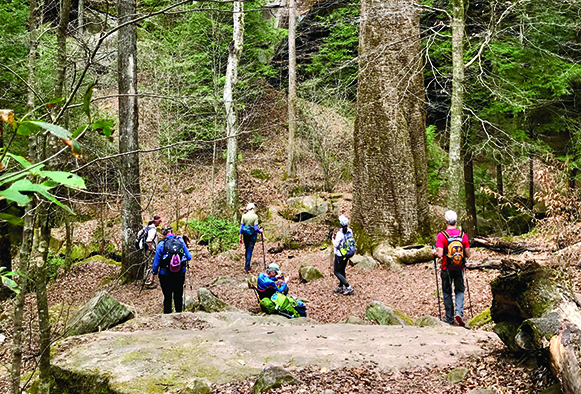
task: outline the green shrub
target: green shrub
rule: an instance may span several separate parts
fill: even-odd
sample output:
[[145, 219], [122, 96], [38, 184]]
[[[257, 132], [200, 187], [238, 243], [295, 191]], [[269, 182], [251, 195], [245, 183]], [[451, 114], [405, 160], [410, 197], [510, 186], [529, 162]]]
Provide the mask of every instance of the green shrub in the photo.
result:
[[65, 259], [58, 256], [59, 255], [55, 256], [51, 254], [53, 253], [49, 253], [49, 255], [47, 259], [46, 268], [47, 281], [49, 281], [57, 278], [59, 268], [63, 266], [65, 266]]
[[220, 219], [209, 215], [205, 220], [201, 221], [195, 220], [188, 222], [189, 227], [195, 232], [195, 235], [199, 243], [207, 243], [209, 252], [215, 254], [228, 250], [236, 248], [238, 243], [239, 235], [239, 224], [224, 219]]

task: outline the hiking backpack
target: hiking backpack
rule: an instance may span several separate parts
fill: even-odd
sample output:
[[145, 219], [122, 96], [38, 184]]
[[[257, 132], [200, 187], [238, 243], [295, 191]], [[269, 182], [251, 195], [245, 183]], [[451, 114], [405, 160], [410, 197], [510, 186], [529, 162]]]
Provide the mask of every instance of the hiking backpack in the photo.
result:
[[143, 228], [137, 233], [137, 236], [135, 242], [135, 248], [138, 250], [144, 250], [146, 245], [146, 242], [149, 226], [147, 226]]
[[355, 241], [353, 237], [353, 233], [349, 231], [349, 232], [343, 234], [343, 240], [341, 248], [339, 250], [342, 256], [346, 257], [348, 259], [352, 257], [355, 253], [356, 249], [356, 245]]
[[443, 231], [443, 235], [446, 237], [447, 241], [446, 262], [446, 268], [453, 271], [462, 270], [464, 267], [464, 257], [465, 257], [463, 241], [464, 232], [462, 230], [459, 235], [455, 236], [450, 236], [447, 231]]
[[178, 238], [174, 236], [174, 237], [164, 240], [163, 258], [161, 263], [161, 267], [165, 269], [167, 274], [173, 273], [177, 274], [181, 272], [185, 265], [186, 264], [182, 260], [184, 253], [183, 245]]
[[300, 317], [300, 315], [294, 306], [297, 305], [297, 301], [293, 297], [288, 297], [281, 293], [275, 293], [271, 298], [271, 299], [275, 306], [276, 313], [280, 314], [288, 318]]

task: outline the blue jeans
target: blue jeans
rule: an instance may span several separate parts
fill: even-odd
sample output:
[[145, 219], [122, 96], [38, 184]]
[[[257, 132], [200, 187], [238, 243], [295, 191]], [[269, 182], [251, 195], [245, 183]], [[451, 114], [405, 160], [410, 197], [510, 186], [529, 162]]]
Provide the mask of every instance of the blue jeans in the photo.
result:
[[245, 247], [246, 250], [245, 255], [245, 270], [250, 270], [251, 266], [251, 260], [253, 252], [254, 247], [257, 239], [257, 234], [256, 232], [251, 236], [243, 235], [243, 240]]
[[[442, 287], [443, 297], [446, 315], [445, 321], [449, 323], [454, 322], [454, 316], [457, 315], [463, 317], [464, 307], [464, 293], [465, 289], [464, 282], [464, 271], [462, 270], [457, 271], [443, 270], [441, 272]], [[452, 298], [452, 284], [454, 285], [455, 301], [455, 309], [454, 306], [454, 301]]]

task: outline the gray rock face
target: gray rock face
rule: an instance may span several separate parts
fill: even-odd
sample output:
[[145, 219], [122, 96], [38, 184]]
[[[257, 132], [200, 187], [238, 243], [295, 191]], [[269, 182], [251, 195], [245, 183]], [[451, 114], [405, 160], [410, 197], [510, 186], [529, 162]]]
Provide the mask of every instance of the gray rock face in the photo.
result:
[[350, 260], [353, 264], [360, 268], [365, 269], [373, 270], [378, 268], [379, 266], [378, 262], [371, 256], [368, 256], [354, 255]]
[[410, 325], [411, 319], [401, 312], [395, 310], [378, 301], [374, 301], [367, 306], [365, 317], [368, 319], [376, 322], [381, 325]]
[[208, 313], [227, 311], [234, 309], [233, 307], [218, 298], [207, 289], [205, 288], [198, 289], [199, 308], [201, 311], [210, 312]]
[[420, 317], [415, 321], [415, 325], [419, 327], [424, 327], [441, 325], [442, 323], [439, 319], [433, 316], [427, 315], [425, 315]]
[[323, 278], [323, 274], [316, 268], [306, 263], [299, 268], [299, 276], [300, 280], [307, 283], [314, 280], [318, 279]]
[[269, 390], [276, 387], [279, 387], [283, 384], [301, 384], [302, 382], [296, 378], [283, 368], [277, 366], [273, 366], [264, 369], [260, 374], [257, 379], [253, 387], [253, 393], [258, 394]]
[[328, 205], [326, 201], [319, 197], [315, 196], [303, 196], [305, 197], [290, 198], [288, 199], [289, 211], [288, 216], [295, 221], [300, 221], [307, 220], [313, 217], [326, 213], [328, 209]]
[[71, 324], [67, 326], [67, 336], [80, 335], [105, 330], [134, 317], [133, 312], [126, 306], [120, 303], [111, 297], [105, 292], [100, 292], [87, 303], [74, 317]]
[[[258, 316], [236, 310], [230, 312], [210, 313], [202, 312], [173, 314], [143, 317], [128, 321], [122, 328], [132, 328], [127, 331], [109, 330], [97, 333], [68, 338], [56, 345], [51, 363], [51, 371], [60, 389], [51, 392], [61, 394], [66, 392], [131, 394], [192, 393], [183, 389], [194, 389], [197, 379], [217, 384], [257, 377], [266, 365], [282, 367], [291, 364], [299, 369], [314, 365], [330, 369], [366, 365], [371, 361], [382, 369], [407, 369], [413, 367], [452, 365], [467, 355], [479, 356], [487, 353], [482, 347], [481, 342], [501, 345], [494, 332], [472, 331], [446, 325], [435, 327], [394, 326], [339, 324], [320, 324], [308, 318], [290, 319], [278, 315]], [[281, 347], [281, 338], [286, 341]]]

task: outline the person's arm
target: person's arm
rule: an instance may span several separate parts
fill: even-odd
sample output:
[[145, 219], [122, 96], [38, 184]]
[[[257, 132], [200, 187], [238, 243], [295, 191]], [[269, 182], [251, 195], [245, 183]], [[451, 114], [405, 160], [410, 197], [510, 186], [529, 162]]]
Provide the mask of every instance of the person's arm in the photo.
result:
[[263, 230], [259, 228], [258, 224], [254, 224], [254, 229], [256, 232], [263, 233]]
[[150, 251], [154, 251], [155, 249], [155, 245], [154, 247], [153, 241], [155, 238], [155, 237], [157, 230], [154, 226], [153, 228], [148, 228], [147, 232], [146, 241], [147, 244]]
[[471, 255], [471, 251], [469, 242], [468, 237], [465, 233], [463, 239], [464, 253], [466, 258], [469, 258]]
[[278, 288], [275, 281], [272, 279], [267, 275], [263, 273], [260, 273], [257, 280], [257, 287], [262, 290], [268, 288], [266, 287], [271, 287]]
[[442, 233], [438, 233], [436, 243], [436, 248], [431, 251], [432, 254], [439, 258], [443, 258], [443, 247], [444, 237]]
[[335, 249], [338, 249], [341, 244], [341, 242], [343, 239], [343, 232], [341, 228], [335, 235], [333, 239], [332, 238], [332, 243]]
[[164, 241], [161, 241], [157, 246], [156, 250], [152, 267], [152, 273], [153, 275], [157, 275], [161, 257], [163, 250]]

